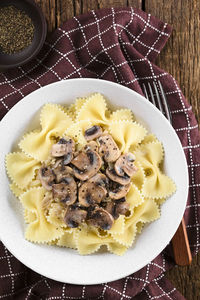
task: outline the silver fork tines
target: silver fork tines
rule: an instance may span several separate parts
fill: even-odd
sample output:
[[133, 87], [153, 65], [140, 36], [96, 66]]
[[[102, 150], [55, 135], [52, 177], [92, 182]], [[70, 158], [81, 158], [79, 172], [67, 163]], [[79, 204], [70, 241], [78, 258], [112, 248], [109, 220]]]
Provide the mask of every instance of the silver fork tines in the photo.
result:
[[[166, 96], [160, 81], [158, 81], [158, 87], [157, 86], [155, 80], [153, 83], [153, 86], [148, 82], [147, 86], [144, 83], [143, 85], [143, 89], [145, 97], [150, 101], [163, 113], [172, 125], [172, 119], [171, 112], [168, 105]], [[159, 87], [159, 89], [157, 88]], [[149, 94], [148, 92], [149, 90]], [[148, 86], [148, 89], [147, 87]]]

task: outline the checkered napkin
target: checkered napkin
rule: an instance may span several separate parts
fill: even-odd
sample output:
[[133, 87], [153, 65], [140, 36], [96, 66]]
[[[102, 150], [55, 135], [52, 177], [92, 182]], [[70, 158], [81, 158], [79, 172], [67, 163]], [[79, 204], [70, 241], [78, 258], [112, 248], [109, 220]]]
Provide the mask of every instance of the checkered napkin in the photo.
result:
[[[194, 255], [198, 252], [200, 245], [199, 235], [200, 225], [200, 196], [199, 191], [200, 181], [200, 144], [197, 123], [190, 106], [185, 99], [174, 78], [170, 75], [156, 66], [154, 62], [170, 35], [171, 30], [169, 26], [142, 11], [130, 8], [122, 9], [106, 9], [73, 18], [56, 31], [48, 42], [46, 42], [41, 52], [31, 63], [0, 74], [0, 116], [3, 117], [11, 107], [29, 93], [47, 84], [64, 79], [79, 77], [86, 77], [101, 78], [119, 83], [142, 94], [141, 83], [160, 80], [165, 90], [172, 114], [174, 127], [182, 143], [187, 159], [190, 178], [189, 195], [185, 216], [190, 245]], [[153, 261], [139, 271], [118, 281], [91, 286], [76, 286], [57, 282], [44, 277], [32, 271], [18, 261], [1, 242], [0, 247], [0, 299], [26, 299], [30, 300], [35, 299], [122, 299], [185, 299], [164, 276], [165, 270], [174, 265], [172, 252], [169, 246]]]

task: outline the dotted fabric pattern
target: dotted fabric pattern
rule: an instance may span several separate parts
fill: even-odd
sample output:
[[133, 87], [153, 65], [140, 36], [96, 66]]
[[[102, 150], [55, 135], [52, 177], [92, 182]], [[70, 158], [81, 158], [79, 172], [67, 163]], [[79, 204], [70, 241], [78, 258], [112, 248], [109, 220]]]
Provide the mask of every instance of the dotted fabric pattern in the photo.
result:
[[[55, 31], [50, 40], [46, 42], [43, 48], [37, 57], [29, 63], [25, 65], [0, 74], [0, 114], [1, 118], [19, 101], [29, 93], [47, 84], [64, 79], [80, 77], [100, 78], [116, 82], [132, 89], [142, 94], [141, 84], [160, 80], [165, 90], [172, 114], [174, 127], [181, 141], [187, 159], [190, 181], [188, 201], [184, 217], [186, 222], [190, 245], [193, 255], [198, 253], [200, 246], [199, 234], [200, 224], [200, 144], [198, 126], [191, 108], [184, 97], [174, 78], [169, 74], [157, 67], [154, 62], [170, 35], [171, 29], [168, 25], [148, 14], [133, 8], [104, 9], [74, 18], [67, 22], [60, 28]], [[123, 279], [113, 282], [90, 286], [78, 286], [60, 283], [44, 277], [32, 271], [22, 264], [0, 242], [0, 299], [16, 299], [22, 300], [43, 299], [47, 300], [60, 299], [113, 299], [117, 300], [130, 299], [185, 299], [182, 295], [178, 292], [164, 276], [164, 272], [174, 265], [173, 254], [169, 246], [153, 261], [139, 271]]]

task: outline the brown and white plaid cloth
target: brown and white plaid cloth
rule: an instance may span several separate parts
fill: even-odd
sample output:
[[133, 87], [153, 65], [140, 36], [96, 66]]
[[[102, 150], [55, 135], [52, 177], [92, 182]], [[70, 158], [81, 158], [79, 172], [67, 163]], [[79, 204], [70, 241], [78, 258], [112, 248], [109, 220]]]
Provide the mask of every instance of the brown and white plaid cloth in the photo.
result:
[[[154, 62], [170, 35], [171, 29], [168, 25], [148, 14], [133, 8], [97, 10], [74, 18], [55, 31], [50, 40], [46, 42], [41, 52], [33, 61], [28, 64], [0, 74], [0, 114], [1, 118], [19, 101], [29, 93], [43, 86], [56, 81], [77, 77], [86, 77], [101, 78], [122, 84], [142, 94], [140, 84], [160, 80], [165, 90], [173, 118], [173, 125], [182, 143], [187, 159], [190, 179], [189, 194], [185, 217], [190, 244], [194, 256], [200, 249], [200, 195], [199, 191], [200, 185], [200, 146], [198, 126], [190, 106], [185, 99], [174, 78], [166, 72], [157, 67]], [[32, 300], [41, 299], [49, 300], [58, 299], [110, 299], [119, 300], [136, 299], [140, 300], [151, 299], [185, 299], [164, 276], [164, 272], [174, 265], [173, 256], [169, 246], [153, 261], [139, 271], [118, 281], [90, 286], [78, 286], [60, 283], [44, 277], [30, 270], [16, 259], [1, 242], [0, 247], [0, 299]]]

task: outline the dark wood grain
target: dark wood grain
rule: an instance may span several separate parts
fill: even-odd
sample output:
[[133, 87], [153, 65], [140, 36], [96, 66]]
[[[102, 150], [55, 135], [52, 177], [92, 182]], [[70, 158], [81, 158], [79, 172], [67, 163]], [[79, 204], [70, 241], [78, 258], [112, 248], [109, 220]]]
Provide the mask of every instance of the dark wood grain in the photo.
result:
[[[114, 6], [114, 7], [131, 6], [140, 8], [152, 14], [165, 21], [173, 26], [173, 32], [167, 44], [161, 53], [156, 63], [175, 77], [185, 95], [192, 105], [194, 111], [199, 122], [200, 123], [200, 72], [200, 0], [86, 0], [35, 0], [41, 7], [46, 17], [48, 25], [48, 31], [51, 32], [65, 21], [74, 16], [95, 9]], [[183, 267], [176, 267], [166, 273], [168, 278], [180, 292], [184, 295], [187, 300], [200, 300], [200, 254], [193, 259], [191, 266]]]
[[88, 1], [82, 0], [34, 0], [42, 9], [45, 15], [47, 21], [48, 27], [48, 32], [52, 32], [56, 28], [60, 26], [63, 22], [71, 18], [76, 15], [77, 16], [83, 13], [89, 12], [90, 10], [94, 9], [94, 10], [102, 8], [127, 6], [127, 5], [132, 6], [136, 8], [142, 8], [142, 0], [86, 0]]
[[200, 89], [199, 79], [200, 73], [200, 37], [199, 33], [200, 23], [200, 0], [172, 0], [168, 1], [162, 0], [145, 0], [145, 9], [149, 12], [170, 24], [173, 26], [173, 31], [167, 45], [161, 53], [156, 63], [174, 76], [178, 82], [184, 94], [192, 105], [199, 123], [200, 123], [199, 91]]
[[[200, 83], [199, 79], [200, 73], [200, 37], [199, 33], [200, 23], [200, 0], [158, 0], [145, 0], [145, 9], [149, 12], [173, 26], [173, 32], [167, 44], [161, 53], [157, 61], [158, 65], [173, 75], [178, 82], [183, 92], [192, 105], [194, 111], [196, 115], [199, 125], [200, 123], [200, 100], [199, 96], [200, 90]], [[181, 293], [185, 296], [187, 300], [200, 300], [200, 254], [195, 258], [193, 258], [192, 266], [182, 267], [176, 267], [166, 273], [168, 277]]]

